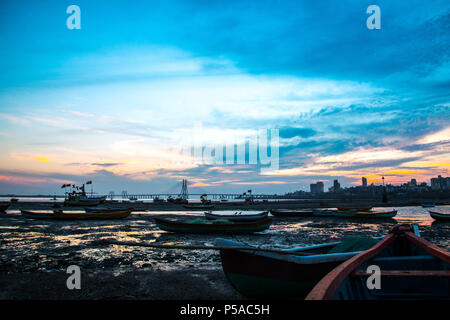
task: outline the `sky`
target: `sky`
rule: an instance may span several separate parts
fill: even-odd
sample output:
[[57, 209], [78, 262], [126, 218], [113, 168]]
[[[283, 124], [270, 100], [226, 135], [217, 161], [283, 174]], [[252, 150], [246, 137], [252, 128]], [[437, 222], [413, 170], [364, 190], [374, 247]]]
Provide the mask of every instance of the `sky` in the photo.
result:
[[[362, 175], [371, 183], [380, 183], [383, 175], [387, 183], [400, 184], [416, 178], [420, 183], [438, 175], [449, 176], [450, 154], [450, 3], [446, 1], [233, 1], [194, 0], [172, 1], [49, 1], [1, 0], [0, 10], [0, 194], [61, 194], [60, 184], [93, 181], [94, 190], [100, 193], [130, 193], [178, 192], [180, 181], [187, 178], [190, 192], [243, 192], [251, 188], [254, 193], [282, 193], [309, 189], [310, 182], [323, 181], [328, 188], [336, 178], [345, 186], [360, 185]], [[183, 147], [190, 146], [198, 135], [201, 144], [245, 145], [245, 139], [276, 128], [279, 136], [278, 168], [264, 171], [265, 163], [206, 163], [200, 160], [180, 162]], [[373, 4], [378, 5], [381, 13], [381, 29], [368, 29], [366, 8]], [[68, 29], [66, 8], [74, 3], [80, 8], [81, 29]], [[251, 157], [248, 144], [245, 156]]]

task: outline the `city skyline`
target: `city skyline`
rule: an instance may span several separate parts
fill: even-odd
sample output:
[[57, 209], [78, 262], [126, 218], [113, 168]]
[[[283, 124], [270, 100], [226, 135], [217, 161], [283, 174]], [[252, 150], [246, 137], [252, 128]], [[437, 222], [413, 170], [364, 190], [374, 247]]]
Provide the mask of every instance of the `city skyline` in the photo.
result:
[[[182, 1], [146, 2], [131, 6], [125, 1], [76, 1], [81, 11], [81, 30], [67, 29], [67, 3], [52, 1], [27, 2], [6, 0], [0, 3], [0, 57], [0, 194], [58, 194], [61, 184], [92, 180], [98, 193], [126, 190], [131, 193], [164, 192], [183, 179], [189, 180], [191, 189], [239, 193], [248, 188], [260, 193], [280, 194], [305, 189], [317, 181], [328, 181], [325, 188], [337, 178], [342, 186], [360, 185], [362, 176], [370, 183], [380, 183], [383, 175], [388, 183], [405, 183], [413, 176], [419, 181], [429, 181], [433, 177], [450, 175], [449, 24], [449, 1], [395, 3], [379, 0], [382, 17], [381, 29], [371, 30], [366, 25], [368, 2], [353, 1], [302, 3], [297, 1], [245, 3], [238, 1], [193, 3]], [[222, 142], [226, 145], [253, 135], [259, 130], [279, 129], [279, 169], [261, 173], [261, 164], [179, 164], [180, 144], [190, 136], [197, 123], [202, 123], [204, 143]]]

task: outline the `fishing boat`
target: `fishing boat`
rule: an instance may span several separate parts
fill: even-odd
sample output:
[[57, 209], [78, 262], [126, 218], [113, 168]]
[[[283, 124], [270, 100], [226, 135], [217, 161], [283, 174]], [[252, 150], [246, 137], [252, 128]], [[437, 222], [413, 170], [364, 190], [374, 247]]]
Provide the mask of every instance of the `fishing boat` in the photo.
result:
[[209, 220], [226, 219], [230, 221], [236, 222], [245, 221], [256, 221], [261, 220], [267, 218], [268, 214], [267, 210], [266, 212], [262, 212], [254, 214], [242, 214], [242, 212], [236, 212], [233, 214], [214, 214], [211, 212], [205, 212], [205, 218]]
[[62, 220], [91, 220], [114, 219], [121, 219], [129, 216], [132, 210], [128, 209], [126, 210], [117, 210], [110, 212], [103, 213], [99, 213], [83, 212], [85, 213], [77, 212], [65, 212], [61, 210], [55, 210], [51, 213], [45, 212], [40, 212], [25, 210], [21, 210], [22, 216], [32, 219], [45, 220], [55, 220], [53, 219]]
[[[222, 266], [227, 279], [237, 291], [249, 298], [299, 298], [304, 299], [314, 286], [329, 272], [341, 263], [378, 243], [379, 238], [371, 238], [357, 237], [355, 238], [347, 238], [340, 242], [327, 243], [288, 249], [283, 249], [284, 253], [254, 251], [248, 250], [220, 250]], [[216, 239], [215, 246], [236, 247], [248, 247], [248, 245], [234, 241], [222, 239]]]
[[63, 210], [54, 210], [54, 214], [56, 219], [63, 220], [92, 220], [115, 219], [120, 219], [128, 217], [131, 213], [133, 209], [125, 209], [121, 210], [118, 210], [106, 212], [93, 212], [87, 211], [84, 213], [61, 211]]
[[438, 221], [446, 222], [450, 222], [450, 214], [446, 213], [441, 213], [437, 212], [429, 211], [430, 216], [434, 219]]
[[249, 222], [234, 222], [226, 220], [216, 220], [212, 222], [207, 220], [197, 219], [193, 221], [187, 222], [174, 221], [160, 218], [154, 218], [156, 225], [162, 230], [171, 232], [186, 233], [222, 233], [226, 232], [235, 233], [250, 233], [263, 231], [269, 228], [272, 222], [272, 218], [268, 217], [261, 220]]
[[[123, 211], [128, 209], [109, 208], [84, 208], [85, 212], [88, 213], [114, 213], [119, 211]], [[131, 208], [128, 210], [134, 210]]]
[[29, 219], [42, 220], [52, 220], [56, 219], [56, 217], [53, 212], [40, 212], [25, 210], [20, 210], [22, 216]]
[[96, 206], [102, 203], [102, 201], [98, 199], [92, 198], [73, 198], [69, 199], [65, 199], [64, 204], [66, 206], [74, 206], [79, 207], [92, 206]]
[[184, 198], [178, 197], [179, 198], [174, 198], [170, 196], [167, 198], [167, 202], [169, 203], [180, 204], [188, 204], [188, 200]]
[[371, 206], [367, 206], [369, 207], [338, 207], [336, 208], [340, 211], [368, 211], [372, 210], [373, 207]]
[[0, 203], [0, 213], [2, 213], [6, 212], [7, 208], [8, 209], [11, 204], [10, 202], [8, 203]]
[[92, 184], [92, 181], [88, 181], [79, 187], [74, 185], [68, 184], [63, 184], [60, 188], [65, 188], [70, 187], [72, 191], [70, 192], [66, 192], [66, 197], [64, 201], [64, 206], [75, 206], [79, 207], [90, 206], [96, 206], [100, 204], [105, 202], [107, 197], [106, 195], [100, 196], [88, 196], [85, 190], [85, 184]]
[[[409, 225], [396, 225], [389, 234], [373, 247], [347, 260], [328, 273], [314, 288], [307, 296], [306, 300], [383, 300], [388, 299], [401, 300], [450, 299], [450, 253], [414, 234]], [[378, 266], [381, 272], [379, 288], [369, 289], [367, 278], [373, 274], [367, 272], [369, 266]]]
[[423, 209], [424, 208], [431, 208], [435, 207], [435, 204], [434, 203], [430, 203], [428, 204], [423, 204], [421, 205]]
[[313, 210], [303, 209], [298, 210], [284, 209], [271, 209], [270, 212], [273, 216], [282, 217], [310, 217], [314, 216], [313, 214]]
[[397, 212], [396, 210], [386, 211], [350, 211], [328, 210], [314, 210], [313, 215], [317, 217], [327, 217], [348, 218], [369, 219], [392, 218], [396, 216]]
[[203, 210], [212, 209], [214, 208], [214, 205], [210, 204], [187, 204], [182, 206], [187, 209]]

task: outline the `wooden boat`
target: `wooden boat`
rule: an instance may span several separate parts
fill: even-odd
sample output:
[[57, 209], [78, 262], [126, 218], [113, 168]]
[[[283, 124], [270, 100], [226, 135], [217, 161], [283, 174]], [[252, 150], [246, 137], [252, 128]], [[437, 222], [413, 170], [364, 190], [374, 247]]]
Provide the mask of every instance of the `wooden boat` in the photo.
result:
[[54, 213], [56, 219], [65, 220], [92, 220], [115, 219], [120, 219], [128, 217], [131, 213], [133, 209], [125, 209], [123, 210], [118, 210], [106, 212], [92, 212], [86, 211], [85, 213], [69, 212], [65, 212], [61, 210], [55, 210]]
[[326, 217], [349, 218], [368, 219], [392, 218], [397, 215], [397, 210], [387, 211], [350, 211], [328, 210], [314, 210], [313, 212], [314, 216], [319, 217]]
[[82, 198], [78, 198], [80, 199], [67, 199], [64, 201], [64, 205], [67, 206], [85, 207], [88, 206], [96, 206], [100, 204], [101, 204], [102, 201], [98, 199]]
[[185, 207], [183, 208], [190, 209], [200, 210], [213, 209], [214, 207], [214, 205], [210, 204], [187, 204], [182, 206]]
[[223, 232], [238, 233], [250, 233], [263, 231], [269, 228], [272, 222], [272, 218], [268, 217], [261, 220], [249, 222], [233, 222], [221, 221], [221, 223], [210, 222], [207, 220], [203, 220], [206, 221], [201, 223], [195, 222], [182, 222], [159, 218], [154, 218], [156, 225], [162, 230], [171, 232], [186, 233], [219, 233]]
[[422, 204], [422, 206], [421, 204], [422, 208], [431, 208], [435, 207], [435, 204]]
[[129, 210], [134, 210], [131, 208], [126, 209], [116, 208], [84, 208], [85, 212], [88, 213], [92, 214], [93, 213], [115, 213], [120, 211]]
[[52, 220], [56, 219], [59, 220], [91, 220], [114, 219], [120, 219], [129, 216], [132, 210], [128, 209], [126, 210], [116, 210], [112, 212], [102, 213], [93, 213], [87, 212], [83, 213], [77, 212], [64, 212], [61, 210], [54, 210], [53, 213], [47, 213], [32, 211], [25, 210], [21, 210], [21, 213], [24, 217], [32, 219], [47, 220], [51, 219]]
[[338, 207], [336, 208], [340, 211], [368, 211], [372, 209], [373, 207], [371, 206], [367, 206], [369, 207]]
[[[237, 291], [249, 298], [299, 298], [304, 299], [314, 286], [330, 271], [338, 265], [377, 243], [380, 239], [368, 238], [350, 238], [343, 241], [282, 250], [287, 254], [246, 250], [221, 250], [220, 252], [223, 270], [228, 280]], [[222, 239], [216, 239], [215, 245], [230, 247], [248, 247], [248, 245], [234, 241]]]
[[[393, 299], [410, 300], [433, 299], [450, 299], [450, 253], [419, 237], [413, 233], [408, 225], [396, 225], [389, 234], [373, 247], [339, 265], [324, 277], [307, 296], [306, 300], [376, 300]], [[369, 289], [367, 285], [367, 279], [371, 274], [367, 274], [367, 268], [373, 265], [377, 266], [381, 269], [380, 289]]]
[[12, 204], [10, 203], [1, 203], [0, 206], [0, 213], [2, 213], [6, 211], [9, 207]]
[[450, 222], [450, 214], [446, 213], [441, 213], [437, 212], [429, 211], [430, 216], [434, 219], [438, 221], [446, 222]]
[[273, 216], [282, 217], [312, 217], [313, 215], [313, 210], [302, 209], [298, 210], [284, 209], [271, 209], [270, 212]]
[[43, 220], [47, 220], [52, 219], [50, 220], [56, 219], [56, 217], [53, 212], [49, 213], [40, 212], [25, 210], [19, 210], [21, 211], [21, 215], [26, 218], [31, 219]]
[[233, 214], [214, 214], [210, 212], [205, 212], [205, 217], [209, 220], [226, 219], [230, 221], [236, 222], [245, 221], [255, 221], [264, 219], [268, 216], [268, 212], [263, 212], [255, 214], [242, 214], [242, 212], [237, 212]]

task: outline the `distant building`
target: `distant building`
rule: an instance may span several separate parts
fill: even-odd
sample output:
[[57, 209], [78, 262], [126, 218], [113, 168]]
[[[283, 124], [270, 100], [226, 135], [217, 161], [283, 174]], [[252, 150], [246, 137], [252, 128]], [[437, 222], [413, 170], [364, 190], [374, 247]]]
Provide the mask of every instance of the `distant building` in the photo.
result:
[[432, 178], [431, 181], [431, 186], [432, 190], [446, 190], [450, 189], [450, 177], [446, 177], [446, 178], [440, 175], [436, 178]]
[[365, 188], [367, 187], [367, 179], [364, 177], [362, 177], [362, 187]]
[[323, 182], [317, 182], [317, 193], [323, 193], [324, 191], [324, 186]]
[[310, 184], [310, 192], [313, 194], [319, 194], [324, 192], [324, 186], [323, 182], [319, 182], [321, 181], [318, 182], [314, 184]]
[[333, 192], [337, 192], [341, 189], [340, 182], [339, 184], [338, 180], [334, 180], [333, 185]]
[[417, 187], [417, 183], [416, 179], [411, 179], [410, 184], [410, 185], [415, 187], [416, 185]]

